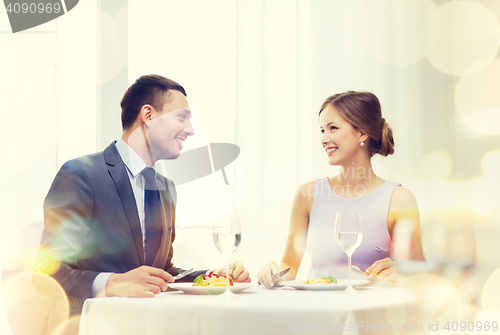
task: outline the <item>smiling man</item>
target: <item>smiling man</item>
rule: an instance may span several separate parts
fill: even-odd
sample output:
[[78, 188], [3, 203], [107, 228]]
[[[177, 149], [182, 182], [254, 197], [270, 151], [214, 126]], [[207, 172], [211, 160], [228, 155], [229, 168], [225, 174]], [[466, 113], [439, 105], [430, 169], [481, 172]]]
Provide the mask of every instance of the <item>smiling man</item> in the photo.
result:
[[[151, 297], [167, 289], [167, 283], [175, 281], [173, 277], [183, 271], [172, 264], [173, 249], [172, 244], [175, 237], [175, 212], [176, 194], [173, 182], [157, 173], [152, 166], [161, 159], [174, 159], [179, 157], [184, 141], [194, 133], [190, 118], [191, 114], [184, 88], [170, 79], [156, 75], [141, 76], [125, 93], [121, 102], [123, 135], [118, 141], [112, 143], [102, 152], [72, 160], [65, 163], [55, 177], [44, 203], [44, 228], [41, 247], [52, 251], [58, 263], [57, 271], [52, 275], [62, 286], [69, 298], [72, 314], [79, 313], [85, 299], [98, 296]], [[240, 282], [249, 281], [249, 274], [240, 261], [231, 264], [233, 279]], [[36, 265], [38, 269], [52, 268], [45, 257], [39, 256]], [[197, 271], [185, 277], [180, 281], [191, 281], [204, 271]]]

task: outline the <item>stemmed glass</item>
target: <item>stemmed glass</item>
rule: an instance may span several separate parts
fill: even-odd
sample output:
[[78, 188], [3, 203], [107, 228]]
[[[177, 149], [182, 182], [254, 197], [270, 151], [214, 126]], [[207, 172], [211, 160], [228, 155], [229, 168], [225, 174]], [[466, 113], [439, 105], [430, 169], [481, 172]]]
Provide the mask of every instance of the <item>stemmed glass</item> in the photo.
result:
[[363, 232], [361, 217], [359, 212], [338, 212], [336, 217], [335, 226], [335, 238], [340, 247], [348, 255], [348, 285], [345, 291], [352, 294], [356, 292], [352, 286], [351, 281], [351, 259], [354, 252], [360, 245], [362, 240]]
[[220, 296], [226, 298], [231, 298], [238, 297], [230, 290], [229, 271], [229, 258], [232, 253], [237, 249], [240, 243], [241, 239], [241, 227], [239, 217], [237, 213], [234, 210], [230, 215], [230, 219], [221, 225], [213, 227], [213, 235], [214, 243], [218, 250], [225, 256], [226, 260], [226, 291]]

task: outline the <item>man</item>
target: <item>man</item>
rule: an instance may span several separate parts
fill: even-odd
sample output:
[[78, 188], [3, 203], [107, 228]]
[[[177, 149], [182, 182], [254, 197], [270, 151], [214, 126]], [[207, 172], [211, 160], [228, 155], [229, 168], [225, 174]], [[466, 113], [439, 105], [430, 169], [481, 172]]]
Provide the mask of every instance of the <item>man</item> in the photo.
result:
[[[175, 212], [176, 192], [173, 182], [149, 168], [159, 159], [174, 159], [179, 157], [184, 141], [194, 133], [190, 120], [191, 115], [184, 88], [172, 80], [156, 75], [141, 76], [125, 93], [121, 102], [123, 135], [121, 139], [113, 143], [102, 152], [68, 161], [61, 168], [55, 178], [44, 203], [44, 219], [45, 227], [42, 237], [42, 248], [50, 248], [61, 262], [57, 271], [52, 275], [66, 291], [74, 314], [80, 311], [85, 299], [101, 295], [110, 296], [151, 297], [167, 289], [167, 285], [181, 269], [173, 267], [172, 261], [173, 251], [172, 244], [175, 237]], [[231, 264], [233, 279], [238, 282], [250, 281], [248, 272], [239, 261]], [[204, 271], [198, 271], [186, 277], [182, 281], [191, 281]], [[42, 256], [37, 259], [37, 268], [48, 266]], [[219, 273], [226, 274], [222, 268]]]

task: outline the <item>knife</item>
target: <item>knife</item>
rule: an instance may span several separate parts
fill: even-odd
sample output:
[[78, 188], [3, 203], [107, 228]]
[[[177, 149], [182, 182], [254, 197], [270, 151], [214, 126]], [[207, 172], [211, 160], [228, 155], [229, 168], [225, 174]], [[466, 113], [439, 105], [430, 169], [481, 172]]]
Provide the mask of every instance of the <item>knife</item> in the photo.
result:
[[[278, 273], [277, 274], [273, 274], [273, 277], [275, 280], [282, 277], [289, 272], [290, 268], [290, 267], [287, 268], [282, 270]], [[276, 283], [276, 286], [273, 287], [279, 287], [278, 285], [280, 284]], [[259, 283], [258, 281], [258, 285], [261, 285], [260, 281]]]
[[195, 271], [195, 268], [194, 267], [188, 270], [186, 270], [180, 273], [173, 277], [174, 280], [178, 280], [185, 277], [186, 276], [190, 274]]
[[287, 268], [282, 270], [277, 274], [275, 274], [273, 275], [274, 279], [280, 278], [282, 277], [289, 272], [290, 268], [290, 267]]

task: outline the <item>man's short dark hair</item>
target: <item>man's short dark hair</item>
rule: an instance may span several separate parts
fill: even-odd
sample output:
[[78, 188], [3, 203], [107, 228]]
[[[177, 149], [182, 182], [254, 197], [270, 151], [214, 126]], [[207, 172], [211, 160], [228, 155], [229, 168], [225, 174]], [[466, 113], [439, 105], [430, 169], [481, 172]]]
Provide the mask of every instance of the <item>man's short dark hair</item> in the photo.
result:
[[122, 109], [121, 119], [123, 130], [127, 129], [134, 123], [138, 116], [141, 109], [145, 104], [149, 104], [160, 112], [164, 103], [167, 102], [169, 90], [176, 90], [187, 96], [186, 92], [182, 86], [173, 80], [157, 75], [145, 75], [137, 79], [135, 83], [130, 86], [125, 93], [120, 104]]

